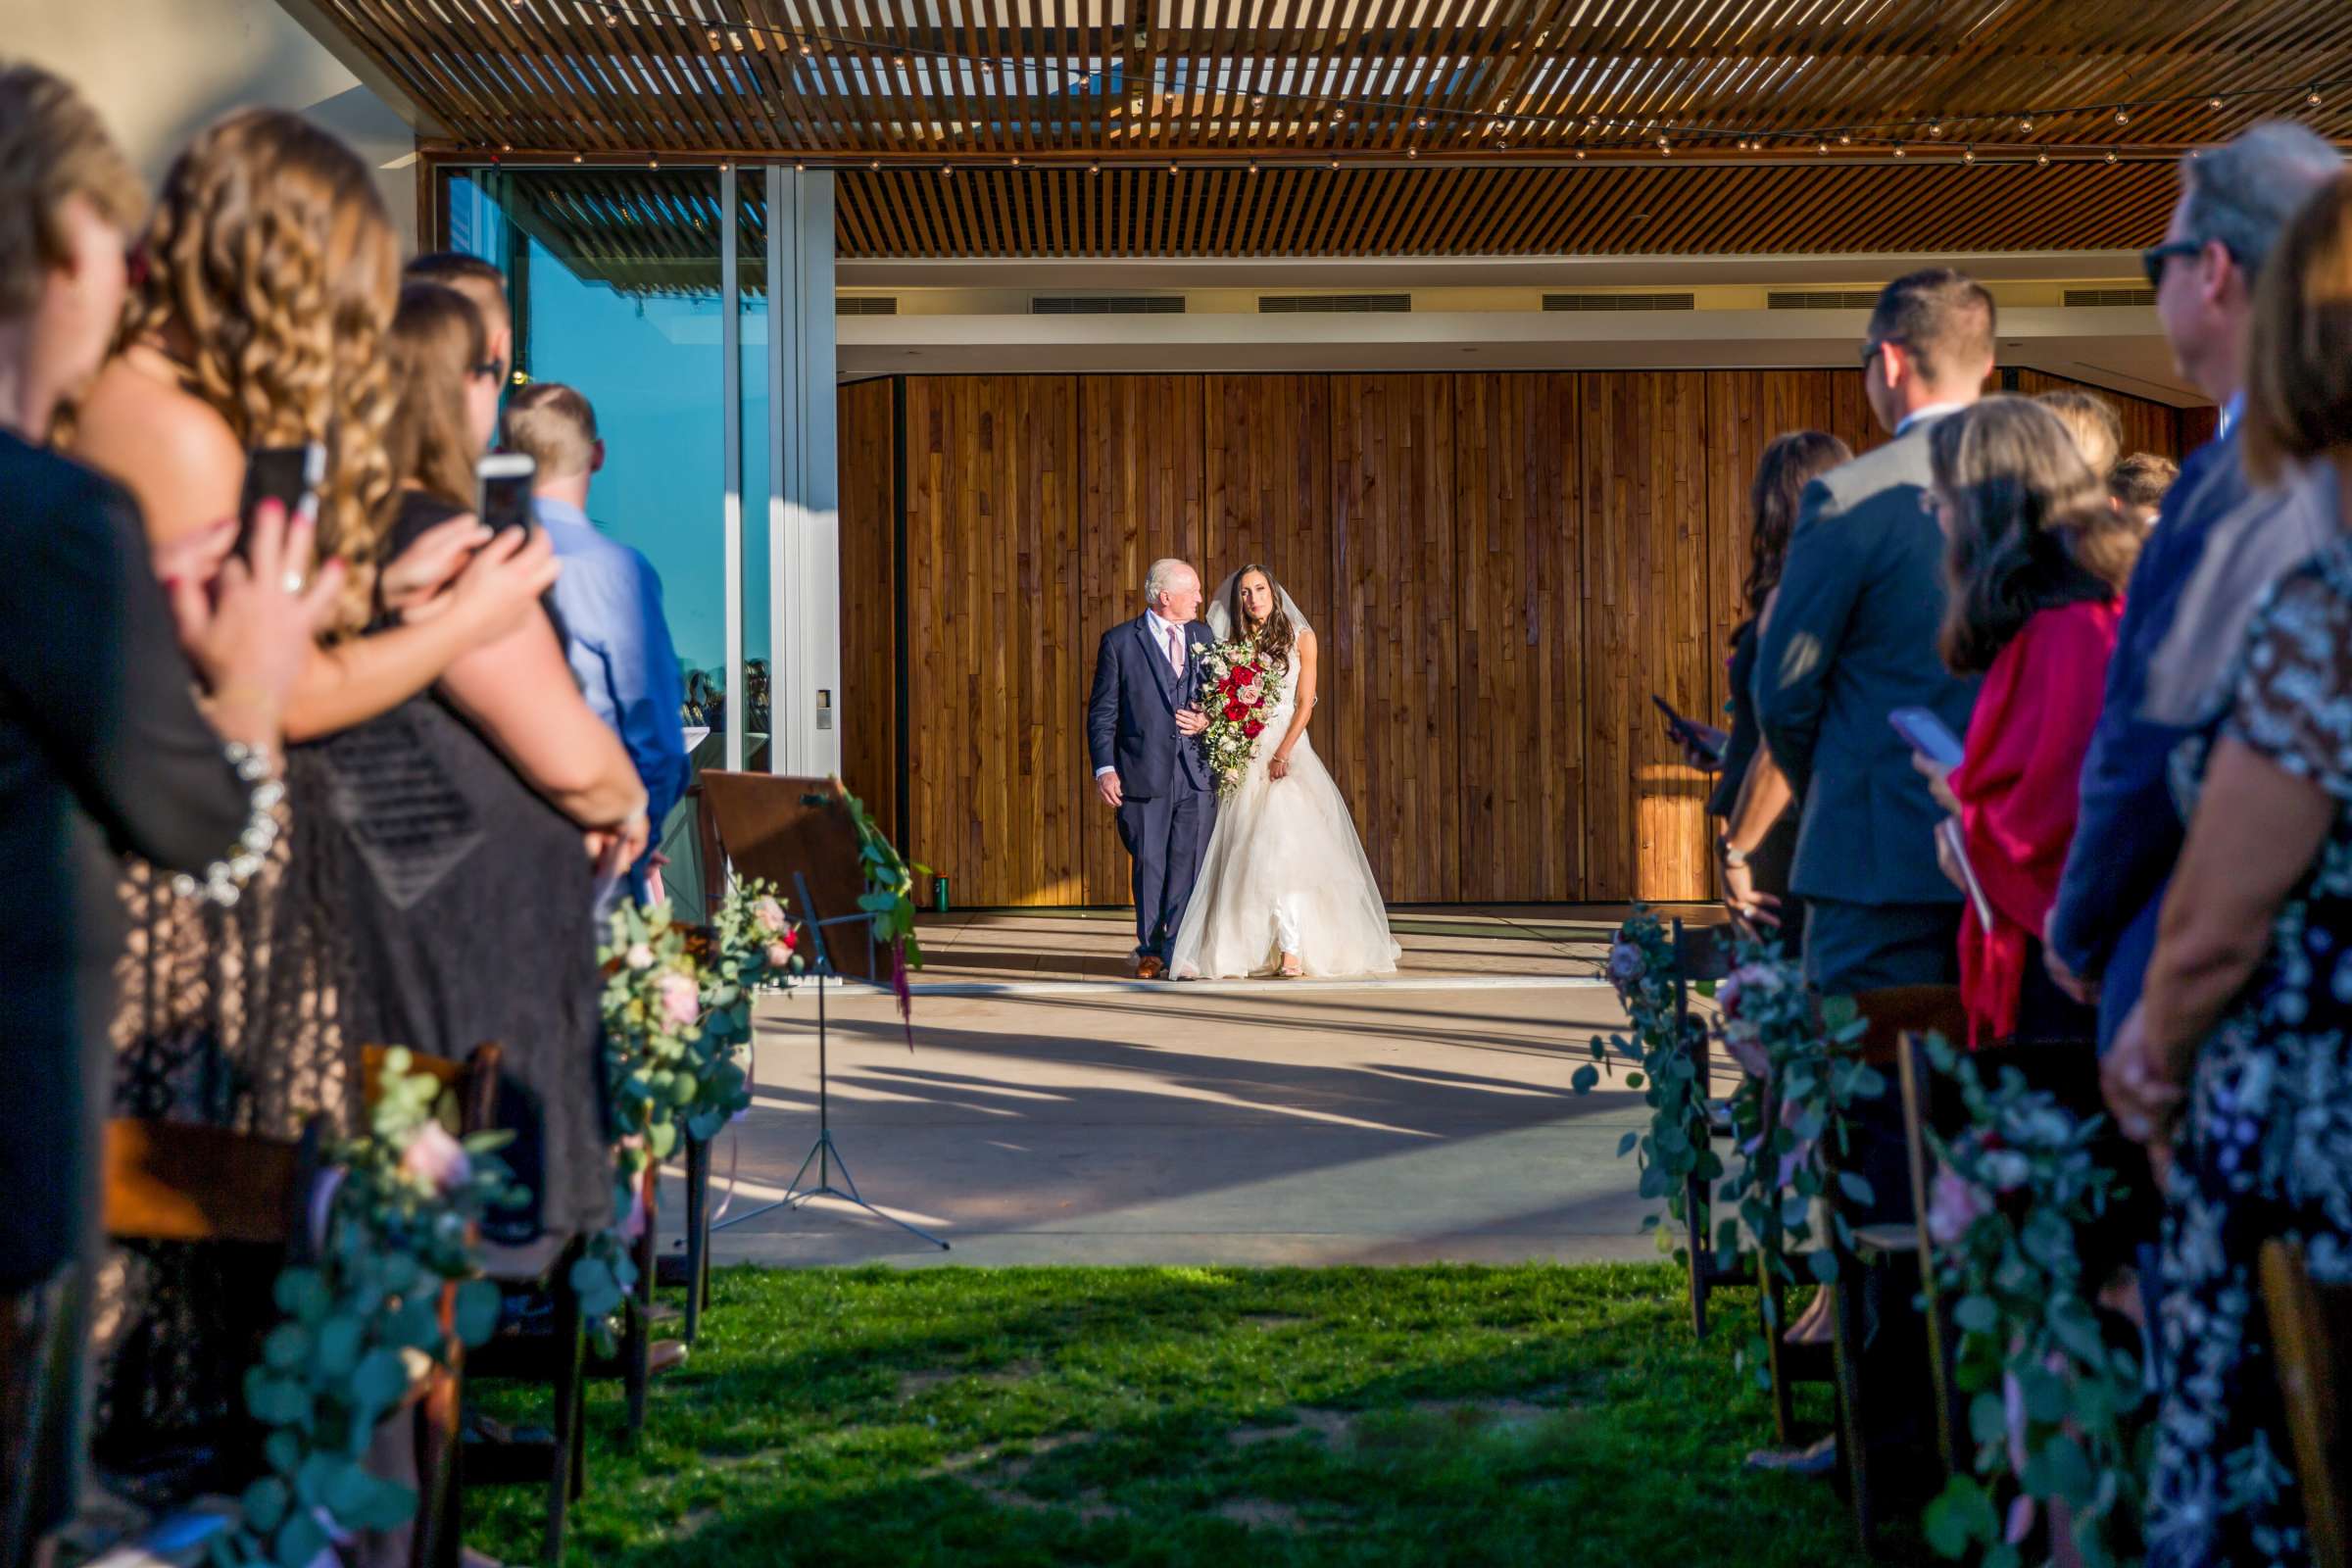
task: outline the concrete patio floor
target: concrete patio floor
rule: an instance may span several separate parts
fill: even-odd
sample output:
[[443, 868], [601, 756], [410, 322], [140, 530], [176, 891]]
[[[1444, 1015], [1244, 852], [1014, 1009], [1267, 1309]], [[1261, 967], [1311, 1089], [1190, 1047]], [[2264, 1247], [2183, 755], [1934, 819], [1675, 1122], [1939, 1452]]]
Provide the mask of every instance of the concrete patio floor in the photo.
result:
[[[830, 992], [832, 1132], [863, 1197], [954, 1244], [947, 1252], [829, 1199], [772, 1211], [717, 1233], [715, 1259], [779, 1264], [1303, 1264], [1636, 1259], [1653, 1256], [1632, 1161], [1615, 1156], [1621, 1136], [1644, 1121], [1640, 1095], [1611, 1084], [1581, 1098], [1569, 1086], [1593, 1034], [1623, 1027], [1623, 1014], [1597, 969], [1608, 920], [1557, 910], [1396, 913], [1406, 959], [1396, 981], [1141, 984], [1121, 978], [1130, 926], [1084, 913], [987, 914], [928, 922], [910, 1053], [890, 996], [860, 987]], [[755, 1106], [714, 1151], [719, 1191], [733, 1172], [735, 1215], [780, 1197], [816, 1136], [816, 998], [807, 986], [759, 1005]], [[662, 1206], [672, 1227], [682, 1208], [672, 1182]]]

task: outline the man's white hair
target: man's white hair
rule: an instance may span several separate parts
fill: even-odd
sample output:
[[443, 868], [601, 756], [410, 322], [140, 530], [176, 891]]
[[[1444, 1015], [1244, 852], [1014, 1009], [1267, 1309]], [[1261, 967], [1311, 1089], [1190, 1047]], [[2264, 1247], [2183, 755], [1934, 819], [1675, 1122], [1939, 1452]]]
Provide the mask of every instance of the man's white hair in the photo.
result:
[[1189, 563], [1179, 558], [1162, 558], [1153, 562], [1148, 570], [1144, 586], [1144, 596], [1148, 607], [1155, 606], [1161, 598], [1171, 590], [1179, 576], [1194, 571]]

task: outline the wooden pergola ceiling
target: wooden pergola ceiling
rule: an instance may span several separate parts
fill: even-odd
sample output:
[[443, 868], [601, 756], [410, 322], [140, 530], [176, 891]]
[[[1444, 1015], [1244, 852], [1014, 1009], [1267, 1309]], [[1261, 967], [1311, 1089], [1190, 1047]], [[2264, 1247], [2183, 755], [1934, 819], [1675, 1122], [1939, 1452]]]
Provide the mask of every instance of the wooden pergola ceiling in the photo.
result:
[[2291, 115], [2339, 139], [2352, 135], [2352, 4], [2344, 0], [305, 0], [442, 130], [424, 144], [436, 157], [565, 166], [794, 159], [840, 170], [844, 256], [1407, 253], [1411, 255], [2119, 247], [2146, 242], [2160, 223], [2175, 156], [2264, 118]]
[[[850, 260], [979, 257], [1228, 256], [1378, 257], [1759, 254], [1897, 254], [1916, 251], [2091, 250], [2149, 243], [2161, 234], [2177, 187], [2170, 166], [2144, 162], [2115, 166], [1989, 167], [1680, 167], [1266, 169], [1263, 172], [1107, 168], [1098, 176], [1066, 170], [851, 171], [837, 177], [837, 254]], [[484, 172], [502, 208], [576, 272], [635, 293], [715, 293], [718, 288], [719, 175], [716, 170], [565, 169]], [[763, 288], [765, 202], [760, 179], [738, 179], [740, 282], [755, 295]]]

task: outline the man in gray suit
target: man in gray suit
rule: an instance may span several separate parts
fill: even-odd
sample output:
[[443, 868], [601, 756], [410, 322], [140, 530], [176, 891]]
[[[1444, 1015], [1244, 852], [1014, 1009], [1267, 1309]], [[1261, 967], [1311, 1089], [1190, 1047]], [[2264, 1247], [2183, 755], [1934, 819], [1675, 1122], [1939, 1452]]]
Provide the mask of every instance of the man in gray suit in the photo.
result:
[[1993, 367], [1994, 304], [1984, 287], [1957, 271], [1932, 269], [1897, 278], [1879, 297], [1862, 350], [1867, 398], [1892, 441], [1814, 480], [1804, 494], [1778, 593], [1762, 628], [1753, 693], [1763, 738], [1802, 803], [1790, 890], [1807, 903], [1803, 972], [1825, 994], [1956, 981], [1959, 894], [1938, 868], [1933, 833], [1942, 814], [1887, 715], [1906, 706], [1930, 709], [1964, 736], [1978, 686], [1945, 670], [1936, 645], [1944, 607], [1941, 530], [1922, 503], [1930, 478], [1929, 424], [1975, 402]]

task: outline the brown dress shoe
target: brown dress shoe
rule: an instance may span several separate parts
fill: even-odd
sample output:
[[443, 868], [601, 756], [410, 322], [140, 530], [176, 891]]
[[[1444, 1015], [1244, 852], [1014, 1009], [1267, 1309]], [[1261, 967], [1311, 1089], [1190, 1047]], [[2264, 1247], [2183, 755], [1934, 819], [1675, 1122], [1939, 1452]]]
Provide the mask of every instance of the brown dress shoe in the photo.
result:
[[1164, 972], [1164, 962], [1156, 956], [1145, 956], [1136, 960], [1136, 977], [1143, 980], [1153, 980], [1161, 978]]

